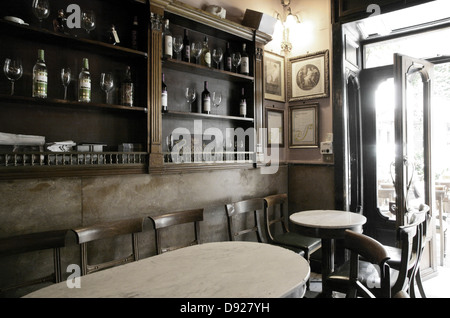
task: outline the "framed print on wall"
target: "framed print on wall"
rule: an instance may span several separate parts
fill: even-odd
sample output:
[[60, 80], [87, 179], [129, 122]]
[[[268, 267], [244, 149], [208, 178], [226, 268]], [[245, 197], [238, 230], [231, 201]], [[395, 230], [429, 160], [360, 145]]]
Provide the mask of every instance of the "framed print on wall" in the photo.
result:
[[288, 98], [290, 102], [294, 101], [298, 101], [329, 97], [329, 51], [326, 50], [310, 54], [289, 59], [288, 66]]
[[[280, 147], [284, 147], [284, 110], [272, 108], [266, 108], [265, 118], [267, 131], [267, 147], [272, 146], [276, 144]], [[275, 129], [277, 136], [274, 135], [272, 129]], [[275, 140], [279, 141], [275, 143]]]
[[270, 100], [285, 102], [286, 99], [285, 94], [285, 58], [280, 55], [265, 51], [264, 54], [264, 98]]
[[289, 148], [319, 148], [319, 124], [318, 111], [319, 103], [311, 103], [313, 104], [298, 106], [293, 106], [289, 107]]

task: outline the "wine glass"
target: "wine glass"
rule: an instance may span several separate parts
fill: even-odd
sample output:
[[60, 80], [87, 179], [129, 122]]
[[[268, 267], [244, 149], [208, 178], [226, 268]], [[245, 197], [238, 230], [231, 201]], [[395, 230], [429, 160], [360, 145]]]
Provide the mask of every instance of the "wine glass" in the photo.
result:
[[202, 48], [203, 44], [200, 42], [193, 42], [191, 45], [191, 52], [192, 54], [195, 58], [196, 64], [198, 64], [198, 60], [201, 54], [202, 50]]
[[177, 56], [177, 60], [181, 60], [180, 53], [183, 48], [183, 38], [180, 36], [174, 36], [173, 39], [173, 50], [176, 52]]
[[23, 71], [22, 63], [21, 63], [20, 59], [13, 59], [7, 58], [5, 59], [4, 68], [4, 72], [6, 76], [11, 82], [11, 95], [14, 95], [14, 82], [22, 77]]
[[111, 73], [101, 73], [100, 79], [100, 83], [101, 89], [105, 92], [106, 96], [106, 103], [109, 104], [109, 92], [113, 89], [114, 85], [114, 81], [113, 76]]
[[212, 95], [212, 101], [214, 106], [218, 109], [219, 105], [220, 106], [222, 99], [222, 93], [220, 92], [213, 92]]
[[215, 50], [214, 48], [212, 55], [213, 59], [216, 63], [217, 67], [217, 69], [220, 69], [220, 63], [222, 60], [223, 56], [223, 52], [221, 48], [216, 48]]
[[69, 68], [62, 68], [61, 71], [61, 77], [62, 83], [64, 87], [64, 100], [68, 99], [67, 98], [67, 88], [71, 81], [71, 69]]
[[170, 135], [166, 136], [165, 143], [167, 148], [166, 161], [167, 162], [172, 162], [171, 153], [173, 146], [173, 137], [170, 133]]
[[83, 27], [87, 32], [89, 35], [90, 31], [94, 30], [96, 26], [96, 22], [95, 13], [91, 10], [87, 10], [82, 13], [82, 23]]
[[33, 14], [37, 17], [39, 21], [40, 27], [42, 26], [42, 20], [47, 18], [49, 15], [49, 1], [47, 0], [33, 0], [32, 4], [32, 8]]
[[192, 104], [196, 99], [197, 95], [195, 90], [196, 89], [192, 88], [187, 87], [185, 93], [185, 97], [190, 106], [190, 110], [192, 113]]
[[234, 68], [235, 66], [236, 74], [238, 71], [238, 67], [241, 63], [241, 54], [238, 52], [234, 52], [236, 53], [232, 53], [232, 61]]

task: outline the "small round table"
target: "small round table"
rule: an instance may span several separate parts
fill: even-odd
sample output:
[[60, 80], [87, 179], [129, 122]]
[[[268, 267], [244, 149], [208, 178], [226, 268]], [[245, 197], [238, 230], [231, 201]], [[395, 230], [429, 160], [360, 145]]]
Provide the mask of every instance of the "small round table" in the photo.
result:
[[367, 219], [362, 215], [356, 213], [350, 212], [331, 210], [312, 210], [294, 213], [290, 217], [290, 221], [296, 225], [294, 229], [305, 235], [313, 237], [321, 238], [322, 242], [322, 291], [325, 297], [331, 296], [331, 292], [326, 289], [326, 279], [334, 269], [334, 240], [343, 238], [344, 234], [347, 229], [357, 232], [362, 233], [362, 226], [366, 223]]

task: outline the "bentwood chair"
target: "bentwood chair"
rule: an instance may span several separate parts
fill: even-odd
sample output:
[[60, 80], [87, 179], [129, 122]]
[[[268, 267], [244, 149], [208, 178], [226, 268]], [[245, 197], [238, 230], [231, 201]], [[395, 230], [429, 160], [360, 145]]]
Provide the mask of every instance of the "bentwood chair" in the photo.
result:
[[[44, 276], [44, 274], [37, 278], [31, 279], [23, 279], [19, 282], [8, 286], [0, 286], [0, 296], [4, 297], [8, 294], [17, 292], [22, 288], [30, 286], [36, 286], [45, 283], [56, 283], [61, 282], [62, 278], [61, 262], [60, 249], [65, 246], [65, 241], [67, 230], [55, 230], [21, 235], [10, 237], [0, 239], [0, 256], [2, 264], [5, 257], [21, 254], [29, 256], [31, 252], [38, 252], [46, 250], [53, 250], [53, 272]], [[37, 271], [39, 270], [33, 267], [32, 271]], [[22, 278], [28, 276], [23, 273]]]
[[[155, 238], [157, 254], [161, 254], [166, 252], [201, 243], [200, 238], [200, 222], [203, 221], [203, 209], [196, 209], [192, 210], [188, 210], [164, 214], [158, 216], [148, 217], [152, 220], [155, 230]], [[186, 243], [176, 245], [173, 243], [167, 243], [168, 239], [167, 237], [166, 244], [163, 244], [163, 231], [176, 227], [180, 227], [182, 226], [193, 226], [193, 240]]]
[[[420, 268], [420, 264], [424, 249], [427, 242], [427, 236], [432, 216], [428, 205], [422, 204], [417, 211], [410, 212], [410, 224], [418, 224], [417, 233], [413, 240], [410, 261], [407, 267], [408, 268], [407, 279], [408, 287], [407, 291], [412, 298], [416, 298], [415, 285], [417, 285], [422, 298], [426, 298], [426, 296], [421, 279]], [[390, 258], [388, 262], [391, 267], [392, 268], [398, 271], [402, 270], [402, 266], [406, 266], [402, 262], [402, 258], [404, 254], [404, 248], [385, 246]]]
[[224, 205], [227, 214], [229, 237], [230, 241], [247, 240], [251, 240], [248, 235], [254, 233], [258, 242], [263, 242], [262, 235], [262, 231], [258, 215], [258, 211], [264, 211], [264, 200], [261, 198], [256, 198], [252, 199], [244, 200]]
[[[321, 248], [321, 239], [305, 236], [301, 234], [289, 231], [288, 225], [286, 221], [284, 208], [287, 204], [288, 198], [287, 194], [283, 193], [284, 194], [279, 194], [268, 196], [264, 198], [265, 205], [264, 212], [264, 226], [269, 243], [277, 245], [292, 247], [303, 251], [305, 259], [309, 262], [311, 254]], [[280, 225], [281, 229], [276, 232], [276, 225]]]
[[[390, 295], [399, 295], [404, 294], [408, 291], [410, 278], [419, 261], [420, 253], [414, 252], [419, 249], [422, 243], [421, 236], [422, 238], [421, 228], [424, 218], [425, 213], [420, 213], [413, 218], [411, 223], [400, 227], [397, 231], [397, 235], [400, 246], [396, 252], [397, 256], [387, 246], [382, 246], [386, 252], [389, 259], [387, 262], [390, 268]], [[371, 293], [377, 297], [384, 297], [387, 295], [383, 288], [382, 283], [383, 277], [379, 275], [377, 271], [373, 269], [373, 265], [365, 259], [359, 261], [359, 280]], [[333, 291], [345, 292], [347, 286], [345, 282], [348, 281], [349, 273], [349, 262], [346, 262], [328, 277]]]
[[[382, 244], [370, 237], [363, 234], [357, 233], [350, 230], [346, 230], [344, 235], [343, 244], [344, 248], [350, 251], [350, 258], [348, 271], [348, 275], [341, 275], [335, 272], [330, 275], [327, 280], [329, 288], [345, 293], [347, 298], [355, 298], [359, 297], [368, 298], [376, 298], [375, 294], [360, 280], [360, 276], [370, 272], [372, 276], [374, 272], [379, 276], [380, 290], [377, 297], [384, 298], [391, 298], [390, 275], [390, 269], [387, 262], [389, 258], [387, 253]], [[363, 274], [360, 264], [360, 258], [364, 258], [367, 266], [363, 268], [365, 272]]]
[[[81, 267], [82, 275], [86, 275], [97, 271], [135, 261], [139, 260], [138, 233], [143, 231], [144, 222], [145, 218], [133, 218], [96, 224], [84, 227], [77, 228], [73, 230], [77, 237], [77, 241], [81, 249]], [[120, 252], [111, 245], [115, 238], [118, 246], [120, 238], [127, 238], [127, 236], [131, 236], [131, 244], [124, 244], [131, 247], [131, 254], [122, 257], [117, 256]], [[102, 248], [102, 253], [96, 253], [104, 255], [108, 253], [107, 260], [103, 259], [95, 262], [91, 260], [95, 254], [88, 251], [94, 251], [93, 242], [100, 244], [108, 244], [108, 248]]]

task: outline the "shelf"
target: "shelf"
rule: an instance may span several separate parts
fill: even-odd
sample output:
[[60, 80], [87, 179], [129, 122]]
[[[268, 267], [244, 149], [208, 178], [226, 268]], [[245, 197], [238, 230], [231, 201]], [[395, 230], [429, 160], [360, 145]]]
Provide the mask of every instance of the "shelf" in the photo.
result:
[[0, 94], [0, 101], [15, 103], [20, 103], [25, 104], [50, 106], [59, 107], [64, 106], [72, 108], [102, 109], [107, 110], [131, 111], [142, 112], [147, 112], [147, 108], [141, 107], [132, 107], [120, 105], [107, 104], [97, 103], [84, 103], [75, 101], [56, 99], [42, 99], [30, 97], [19, 96], [15, 96]]
[[204, 76], [212, 77], [212, 78], [232, 81], [239, 82], [254, 82], [254, 77], [244, 75], [227, 71], [215, 69], [216, 68], [209, 68], [205, 66], [173, 59], [163, 59], [163, 67], [175, 70], [193, 73]]
[[93, 48], [114, 56], [124, 56], [134, 58], [146, 58], [149, 56], [146, 52], [134, 50], [130, 48], [112, 45], [104, 42], [83, 38], [68, 35], [51, 31], [45, 29], [27, 25], [23, 25], [16, 23], [0, 19], [0, 26], [1, 32], [9, 31], [13, 34], [20, 36], [26, 36], [31, 37], [33, 40], [42, 41], [54, 42], [62, 46], [61, 40], [68, 47], [75, 45], [91, 50], [94, 49]]
[[148, 154], [144, 152], [7, 152], [0, 152], [0, 180], [35, 177], [84, 176], [92, 176], [116, 174], [137, 174], [148, 173]]
[[211, 119], [231, 120], [235, 121], [254, 122], [254, 119], [252, 118], [243, 117], [231, 116], [218, 115], [210, 114], [197, 113], [189, 112], [169, 111], [165, 113], [163, 113], [163, 116], [170, 116], [179, 117], [190, 118]]

